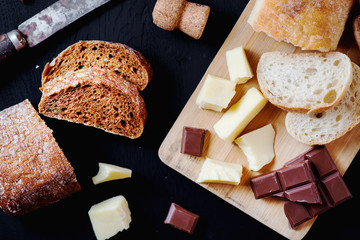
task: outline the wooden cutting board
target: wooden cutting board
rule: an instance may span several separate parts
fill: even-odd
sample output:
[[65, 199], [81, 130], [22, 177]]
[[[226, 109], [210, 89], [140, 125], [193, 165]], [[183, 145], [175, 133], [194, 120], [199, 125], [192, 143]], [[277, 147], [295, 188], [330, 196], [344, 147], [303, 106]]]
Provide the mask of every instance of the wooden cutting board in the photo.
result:
[[[256, 0], [250, 0], [248, 4], [231, 32], [208, 68], [196, 89], [190, 98], [166, 137], [159, 149], [159, 157], [167, 165], [195, 182], [206, 156], [223, 161], [240, 163], [244, 166], [243, 175], [240, 185], [236, 186], [224, 184], [198, 184], [200, 185], [249, 215], [287, 238], [300, 239], [304, 237], [316, 219], [313, 219], [301, 225], [295, 229], [290, 228], [283, 210], [283, 201], [275, 199], [267, 199], [255, 200], [248, 179], [259, 174], [282, 167], [285, 162], [311, 148], [294, 140], [287, 132], [284, 125], [284, 120], [286, 112], [268, 103], [265, 107], [250, 123], [242, 133], [243, 134], [256, 129], [271, 122], [276, 132], [274, 150], [276, 155], [273, 161], [258, 172], [248, 171], [248, 164], [245, 156], [237, 145], [228, 143], [220, 139], [214, 131], [213, 126], [223, 114], [212, 111], [202, 110], [196, 105], [196, 99], [206, 77], [209, 74], [229, 79], [225, 56], [225, 51], [241, 46], [245, 48], [248, 59], [254, 73], [256, 72], [257, 63], [262, 53], [270, 51], [297, 52], [302, 51], [289, 44], [276, 41], [264, 34], [255, 32], [247, 22], [248, 17]], [[357, 126], [343, 137], [334, 141], [326, 146], [341, 174], [344, 174], [360, 148], [360, 126]], [[203, 158], [194, 157], [180, 153], [182, 130], [184, 126], [204, 128], [209, 131], [205, 141], [205, 148]], [[360, 53], [353, 36], [351, 24], [352, 16], [350, 16], [343, 36], [339, 44], [338, 50], [346, 54], [356, 63], [360, 64]], [[237, 86], [237, 93], [231, 103], [237, 102], [247, 90], [253, 86], [259, 88], [255, 77], [245, 84]]]

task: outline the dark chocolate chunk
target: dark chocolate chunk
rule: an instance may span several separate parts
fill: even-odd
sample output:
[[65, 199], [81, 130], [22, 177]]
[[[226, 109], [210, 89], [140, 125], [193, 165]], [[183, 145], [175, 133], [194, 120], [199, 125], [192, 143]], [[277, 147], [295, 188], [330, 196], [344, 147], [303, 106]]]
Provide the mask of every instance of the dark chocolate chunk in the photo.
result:
[[187, 154], [200, 157], [202, 156], [203, 150], [204, 142], [206, 131], [205, 129], [196, 128], [188, 127], [184, 127], [183, 129], [183, 133], [181, 147], [181, 153]]
[[284, 204], [284, 212], [288, 220], [291, 227], [294, 228], [303, 223], [304, 222], [305, 222], [312, 218], [312, 217], [304, 206], [303, 204], [295, 202], [287, 201], [285, 201]]
[[174, 203], [172, 203], [169, 210], [168, 214], [164, 222], [166, 224], [168, 224], [178, 229], [186, 232], [190, 234], [192, 234], [195, 228], [199, 218], [199, 216], [185, 209]]

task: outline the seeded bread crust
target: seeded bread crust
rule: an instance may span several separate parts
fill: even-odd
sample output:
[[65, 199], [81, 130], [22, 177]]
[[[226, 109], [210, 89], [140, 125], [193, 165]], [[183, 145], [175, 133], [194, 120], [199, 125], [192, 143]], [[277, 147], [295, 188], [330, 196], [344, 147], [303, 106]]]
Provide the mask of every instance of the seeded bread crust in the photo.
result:
[[53, 59], [51, 63], [47, 63], [42, 74], [42, 85], [56, 78], [64, 75], [70, 71], [77, 71], [81, 69], [89, 69], [94, 67], [107, 70], [116, 73], [118, 79], [128, 81], [136, 86], [141, 92], [147, 86], [152, 76], [153, 72], [152, 68], [148, 60], [139, 52], [123, 44], [101, 41], [92, 40], [88, 41], [80, 41], [70, 46], [60, 53], [57, 57]]
[[319, 53], [296, 53], [274, 52], [267, 52], [262, 55], [257, 66], [257, 77], [261, 91], [268, 100], [273, 104], [287, 111], [305, 113], [320, 112], [330, 108], [337, 104], [345, 95], [352, 81], [353, 75], [353, 68], [350, 58], [344, 54], [339, 52]]
[[80, 186], [77, 180], [72, 167], [53, 137], [52, 132], [41, 119], [36, 111], [28, 100], [24, 101], [0, 112], [0, 206], [4, 212], [10, 215], [18, 215], [25, 214], [58, 201], [66, 197], [75, 192], [80, 190]]
[[360, 123], [360, 67], [353, 63], [354, 73], [353, 80], [344, 98], [335, 106], [323, 112], [311, 115], [298, 113], [292, 113], [288, 112], [285, 119], [285, 125], [287, 130], [290, 135], [299, 141], [308, 145], [323, 145], [331, 142], [343, 136], [357, 125]]
[[74, 72], [69, 72], [64, 75], [54, 79], [43, 86], [43, 94], [39, 106], [39, 112], [46, 116], [95, 127], [111, 133], [128, 137], [133, 139], [139, 137], [143, 132], [147, 114], [144, 101], [140, 95], [136, 87], [127, 81], [118, 81], [116, 74], [99, 68], [85, 68]]

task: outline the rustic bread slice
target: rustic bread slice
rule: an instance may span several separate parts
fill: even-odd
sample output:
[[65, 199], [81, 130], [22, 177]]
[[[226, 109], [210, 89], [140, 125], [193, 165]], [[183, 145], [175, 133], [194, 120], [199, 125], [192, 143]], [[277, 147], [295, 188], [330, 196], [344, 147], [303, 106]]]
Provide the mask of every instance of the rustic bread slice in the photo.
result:
[[273, 52], [267, 52], [262, 55], [257, 66], [257, 78], [262, 92], [267, 99], [273, 104], [288, 111], [305, 113], [308, 112], [319, 112], [330, 108], [338, 103], [346, 93], [351, 83], [353, 74], [352, 63], [348, 56], [339, 52], [319, 53], [295, 53]]
[[287, 113], [285, 120], [286, 128], [290, 135], [301, 142], [310, 145], [322, 145], [330, 142], [342, 136], [356, 126], [360, 121], [360, 67], [353, 63], [354, 73], [353, 80], [344, 98], [335, 106], [323, 112], [311, 115], [298, 113]]
[[144, 100], [140, 95], [136, 87], [127, 81], [118, 81], [116, 74], [102, 69], [94, 68], [86, 68], [73, 72], [69, 72], [64, 75], [54, 79], [43, 86], [43, 94], [39, 106], [39, 112], [46, 116], [99, 128], [108, 132], [132, 138], [137, 138], [142, 134], [147, 116]]
[[0, 112], [0, 206], [4, 212], [10, 215], [16, 215], [25, 214], [58, 201], [81, 189], [77, 180], [73, 169], [55, 140], [52, 134], [52, 130], [48, 128], [44, 122], [28, 100], [26, 100]]
[[304, 50], [317, 50], [325, 52], [336, 49], [339, 41], [342, 35], [354, 0], [324, 0], [320, 1], [306, 0], [297, 1], [295, 0], [257, 0], [249, 17], [248, 22], [256, 32], [264, 32], [276, 40], [292, 43], [295, 46], [301, 47]]
[[80, 41], [70, 46], [53, 59], [51, 63], [47, 63], [42, 74], [42, 83], [43, 85], [48, 82], [71, 71], [77, 71], [81, 69], [85, 69], [95, 67], [116, 73], [119, 79], [127, 80], [136, 86], [139, 90], [143, 90], [149, 82], [152, 76], [152, 68], [148, 60], [139, 52], [123, 44], [101, 41], [94, 41]]

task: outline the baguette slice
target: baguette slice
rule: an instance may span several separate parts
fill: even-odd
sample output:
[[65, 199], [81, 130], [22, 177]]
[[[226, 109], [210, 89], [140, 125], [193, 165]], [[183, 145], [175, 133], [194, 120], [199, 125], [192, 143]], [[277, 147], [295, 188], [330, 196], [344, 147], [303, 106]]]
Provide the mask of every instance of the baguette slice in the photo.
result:
[[51, 63], [47, 63], [42, 74], [42, 83], [43, 85], [48, 82], [71, 71], [77, 71], [82, 69], [95, 67], [108, 70], [117, 74], [120, 80], [127, 80], [136, 86], [140, 91], [145, 89], [151, 78], [153, 73], [152, 68], [148, 60], [139, 52], [123, 44], [101, 41], [94, 41], [80, 41], [70, 46], [53, 59]]
[[345, 95], [351, 83], [353, 75], [353, 70], [351, 61], [348, 56], [339, 52], [319, 53], [295, 53], [273, 52], [267, 52], [262, 55], [257, 66], [257, 77], [261, 90], [266, 98], [273, 104], [287, 111], [305, 113], [320, 112], [330, 108], [338, 103]]
[[46, 116], [99, 128], [108, 132], [132, 138], [138, 138], [143, 132], [147, 114], [144, 101], [140, 95], [136, 87], [127, 81], [118, 81], [116, 74], [108, 71], [96, 68], [90, 69], [82, 69], [75, 72], [70, 72], [51, 81], [45, 84], [43, 88], [43, 94], [39, 106], [39, 112]]
[[335, 106], [321, 113], [310, 115], [298, 113], [287, 113], [285, 120], [286, 128], [290, 135], [299, 141], [308, 145], [321, 145], [326, 144], [342, 136], [356, 126], [360, 121], [360, 67], [353, 63], [354, 73], [353, 80], [344, 98]]
[[6, 109], [0, 112], [0, 206], [3, 211], [9, 215], [20, 215], [25, 214], [58, 201], [81, 189], [80, 185], [77, 180], [73, 168], [67, 160], [53, 136], [52, 130], [47, 127], [28, 99], [24, 101]]
[[248, 22], [256, 32], [264, 32], [271, 37], [278, 41], [282, 41], [291, 43], [295, 46], [301, 47], [304, 50], [318, 50], [324, 52], [335, 50], [342, 35], [354, 0], [323, 0], [319, 1], [309, 0], [257, 0], [249, 17]]

